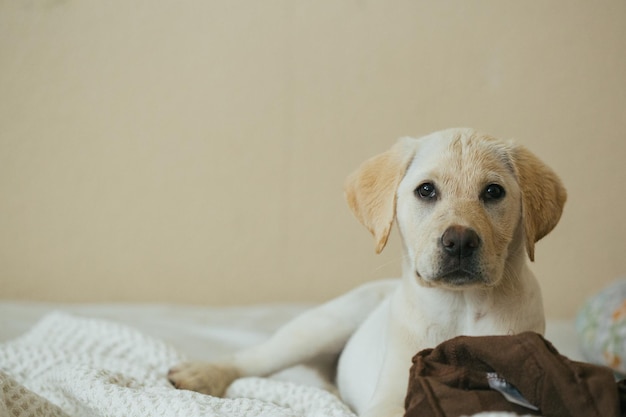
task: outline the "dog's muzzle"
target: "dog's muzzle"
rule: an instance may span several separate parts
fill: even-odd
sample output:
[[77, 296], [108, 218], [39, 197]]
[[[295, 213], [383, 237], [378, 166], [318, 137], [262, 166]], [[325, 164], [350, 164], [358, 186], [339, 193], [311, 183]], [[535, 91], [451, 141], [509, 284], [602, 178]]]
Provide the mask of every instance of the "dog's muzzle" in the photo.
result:
[[456, 225], [448, 227], [440, 238], [441, 256], [441, 268], [436, 280], [448, 285], [459, 286], [475, 284], [484, 282], [477, 256], [481, 246], [481, 239], [475, 230], [463, 226]]

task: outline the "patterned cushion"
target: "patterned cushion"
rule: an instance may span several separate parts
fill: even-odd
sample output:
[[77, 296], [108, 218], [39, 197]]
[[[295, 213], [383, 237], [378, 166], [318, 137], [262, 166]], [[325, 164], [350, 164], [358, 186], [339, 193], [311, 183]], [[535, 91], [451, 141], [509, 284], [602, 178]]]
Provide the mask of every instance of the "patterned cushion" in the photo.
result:
[[576, 327], [583, 355], [591, 362], [610, 367], [619, 373], [626, 374], [626, 279], [620, 279], [586, 301], [576, 317]]

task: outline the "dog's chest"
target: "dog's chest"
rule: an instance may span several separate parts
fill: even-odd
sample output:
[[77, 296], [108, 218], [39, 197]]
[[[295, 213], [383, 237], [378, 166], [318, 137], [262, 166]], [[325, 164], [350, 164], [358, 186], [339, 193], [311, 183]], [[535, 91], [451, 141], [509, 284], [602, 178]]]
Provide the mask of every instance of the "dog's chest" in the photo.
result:
[[471, 329], [468, 334], [481, 332], [482, 327], [489, 328], [484, 316], [470, 325], [459, 318], [464, 316], [463, 311], [444, 311], [434, 314], [438, 320], [432, 320], [424, 313], [403, 304], [401, 291], [383, 302], [351, 337], [341, 355], [337, 372], [337, 384], [343, 399], [358, 411], [373, 395], [382, 372], [388, 372], [384, 369], [388, 364], [385, 359], [390, 357], [402, 360], [402, 365], [397, 372], [402, 374], [395, 377], [399, 380], [407, 380], [412, 358], [416, 353], [425, 348], [434, 347], [441, 342], [457, 335], [460, 328]]
[[402, 363], [394, 378], [407, 381], [412, 357], [424, 348], [433, 348], [444, 341], [460, 335], [477, 336], [491, 334], [504, 334], [510, 330], [502, 327], [504, 321], [485, 305], [452, 297], [448, 299], [441, 298], [437, 301], [430, 299], [424, 300], [411, 295], [400, 286], [397, 291], [382, 303], [368, 318], [349, 340], [341, 355], [337, 372], [337, 384], [343, 399], [358, 411], [372, 396], [382, 373], [388, 372], [386, 357], [398, 358]]
[[447, 340], [460, 335], [476, 336], [495, 333], [499, 326], [496, 318], [481, 306], [468, 305], [464, 303], [452, 302], [448, 303], [441, 303], [430, 307], [422, 305], [407, 305], [398, 307], [398, 303], [392, 306], [390, 325], [391, 331], [403, 336], [395, 337], [396, 343], [405, 345], [401, 347], [414, 354], [423, 349], [432, 348]]

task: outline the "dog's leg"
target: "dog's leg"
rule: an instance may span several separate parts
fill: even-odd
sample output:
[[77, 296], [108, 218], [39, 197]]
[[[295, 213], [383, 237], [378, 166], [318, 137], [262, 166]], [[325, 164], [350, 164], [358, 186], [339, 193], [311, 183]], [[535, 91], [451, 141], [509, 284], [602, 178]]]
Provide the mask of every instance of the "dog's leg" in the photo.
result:
[[407, 317], [397, 316], [406, 314], [402, 311], [392, 311], [388, 331], [386, 343], [386, 349], [374, 393], [364, 410], [358, 416], [363, 417], [402, 417], [405, 412], [404, 407], [413, 355], [416, 353], [414, 343], [406, 336], [410, 334], [407, 328], [411, 319]]
[[385, 361], [385, 366], [389, 368], [383, 367], [383, 374], [381, 374], [375, 393], [369, 404], [363, 413], [359, 414], [360, 417], [401, 417], [405, 414], [404, 401], [406, 396], [408, 377], [408, 370], [411, 364], [397, 358], [392, 361]]
[[265, 376], [294, 365], [310, 360], [321, 354], [338, 354], [352, 334], [371, 312], [397, 285], [397, 280], [386, 280], [371, 283], [361, 286], [346, 294], [308, 311], [287, 323], [265, 342], [237, 353], [217, 363], [194, 362], [181, 364], [171, 369], [168, 375], [169, 380], [178, 388], [191, 390], [217, 396], [221, 396], [232, 381], [242, 376]]

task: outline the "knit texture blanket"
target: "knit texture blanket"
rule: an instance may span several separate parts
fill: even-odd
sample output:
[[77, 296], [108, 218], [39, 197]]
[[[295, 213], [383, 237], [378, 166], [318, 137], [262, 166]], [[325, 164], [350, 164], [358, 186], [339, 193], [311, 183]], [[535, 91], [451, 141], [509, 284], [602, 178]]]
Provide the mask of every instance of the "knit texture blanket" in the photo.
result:
[[[272, 416], [277, 417], [355, 417], [348, 407], [332, 394], [319, 388], [264, 378], [245, 378], [235, 381], [227, 391], [227, 398], [217, 398], [193, 392], [173, 389], [166, 377], [168, 369], [186, 358], [162, 341], [146, 336], [131, 328], [112, 322], [101, 320], [80, 318], [61, 313], [50, 313], [22, 337], [0, 345], [0, 417], [89, 417], [93, 416], [146, 417]], [[489, 413], [484, 416], [501, 415]]]
[[217, 398], [193, 392], [173, 389], [166, 377], [168, 369], [186, 358], [164, 343], [120, 324], [101, 320], [80, 318], [60, 313], [52, 313], [44, 318], [24, 336], [0, 345], [0, 416], [41, 417], [91, 416], [150, 417], [272, 416], [283, 417], [354, 417], [353, 413], [333, 394], [318, 388], [264, 378], [246, 378], [235, 381], [228, 390], [226, 398]]

